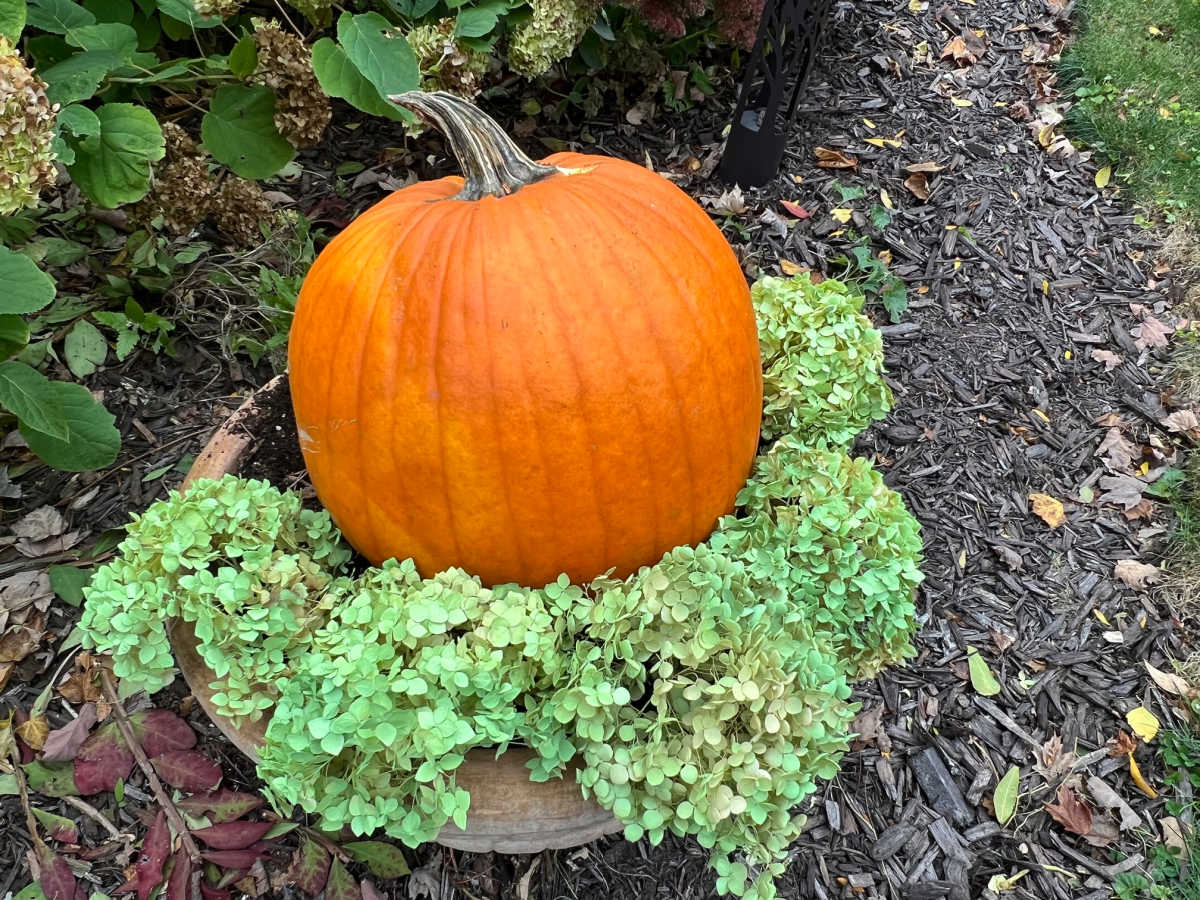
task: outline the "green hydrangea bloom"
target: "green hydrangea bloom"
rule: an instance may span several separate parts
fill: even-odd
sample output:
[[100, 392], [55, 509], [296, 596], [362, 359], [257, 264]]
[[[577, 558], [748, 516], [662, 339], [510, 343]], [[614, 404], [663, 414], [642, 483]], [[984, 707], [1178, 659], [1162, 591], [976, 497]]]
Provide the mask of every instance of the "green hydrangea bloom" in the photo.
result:
[[446, 90], [467, 98], [472, 98], [482, 89], [484, 76], [492, 60], [491, 54], [470, 48], [455, 37], [455, 19], [447, 18], [438, 21], [416, 25], [404, 35], [416, 57], [422, 77], [421, 90], [429, 91]]
[[513, 71], [531, 78], [545, 74], [554, 64], [570, 55], [588, 29], [595, 21], [601, 5], [597, 0], [530, 0], [532, 13], [529, 19], [516, 27], [509, 37], [507, 63]]
[[892, 404], [892, 393], [883, 378], [882, 336], [861, 313], [864, 296], [832, 278], [815, 285], [806, 274], [787, 279], [766, 276], [754, 285], [750, 294], [756, 311], [763, 368], [764, 409], [761, 432], [767, 441], [790, 435], [809, 441], [847, 447], [865, 427], [886, 415]]
[[27, 67], [9, 40], [0, 35], [0, 215], [7, 215], [36, 204], [40, 190], [55, 183], [54, 154], [51, 147], [55, 133], [56, 107], [50, 103], [45, 93], [46, 84]]

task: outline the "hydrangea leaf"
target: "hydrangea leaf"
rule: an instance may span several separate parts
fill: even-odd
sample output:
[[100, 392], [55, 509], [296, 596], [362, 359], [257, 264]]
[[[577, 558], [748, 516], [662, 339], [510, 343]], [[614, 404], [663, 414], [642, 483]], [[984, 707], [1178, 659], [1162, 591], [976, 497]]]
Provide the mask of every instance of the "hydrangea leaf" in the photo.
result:
[[274, 121], [275, 93], [264, 85], [228, 85], [218, 89], [212, 98], [209, 110], [202, 119], [201, 131], [204, 144], [213, 157], [244, 178], [261, 179], [275, 174], [294, 158], [295, 150], [279, 132]]
[[[148, 190], [152, 162], [162, 159], [165, 151], [162, 132], [153, 114], [143, 107], [127, 103], [107, 103], [96, 109], [101, 131], [75, 144], [76, 161], [68, 168], [72, 177], [91, 201], [105, 209], [140, 200]], [[111, 51], [87, 51], [98, 53], [111, 53]]]

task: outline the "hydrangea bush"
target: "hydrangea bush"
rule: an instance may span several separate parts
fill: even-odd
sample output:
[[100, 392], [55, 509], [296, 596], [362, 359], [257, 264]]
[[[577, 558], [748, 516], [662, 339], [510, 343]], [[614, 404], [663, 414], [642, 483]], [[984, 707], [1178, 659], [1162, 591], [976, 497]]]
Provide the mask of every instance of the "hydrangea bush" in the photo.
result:
[[[737, 505], [703, 544], [677, 548], [624, 580], [602, 577], [580, 586], [561, 578], [543, 587], [487, 586], [455, 568], [423, 579], [410, 560], [388, 562], [354, 577], [347, 570], [350, 553], [326, 514], [304, 510], [296, 494], [232, 476], [197, 483], [136, 517], [116, 559], [100, 571], [86, 592], [85, 644], [113, 655], [115, 671], [131, 686], [153, 691], [169, 683], [174, 671], [163, 620], [175, 616], [194, 624], [200, 655], [220, 678], [215, 702], [224, 716], [258, 718], [271, 710], [258, 770], [281, 811], [297, 804], [328, 826], [366, 834], [380, 829], [412, 846], [433, 839], [448, 820], [464, 828], [471, 798], [454, 780], [470, 748], [531, 747], [530, 779], [563, 778], [568, 761], [577, 760], [580, 789], [623, 822], [627, 839], [693, 834], [710, 852], [720, 892], [767, 899], [804, 822], [796, 806], [837, 771], [855, 711], [849, 684], [909, 654], [921, 546], [916, 523], [868, 464], [845, 453], [854, 429], [886, 410], [879, 337], [857, 313], [861, 302], [836, 283], [814, 286], [803, 278], [756, 285], [769, 408], [791, 411], [763, 424], [768, 438], [780, 420], [800, 423], [761, 455]], [[843, 394], [855, 371], [859, 382], [853, 404]]]

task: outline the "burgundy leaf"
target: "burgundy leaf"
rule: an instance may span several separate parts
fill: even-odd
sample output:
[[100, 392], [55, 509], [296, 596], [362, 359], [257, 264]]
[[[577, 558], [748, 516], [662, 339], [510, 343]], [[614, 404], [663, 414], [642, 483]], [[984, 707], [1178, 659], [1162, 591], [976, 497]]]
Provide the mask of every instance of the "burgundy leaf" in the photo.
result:
[[32, 812], [54, 840], [65, 843], [77, 844], [79, 840], [77, 826], [71, 819], [33, 807]]
[[327, 849], [317, 841], [305, 834], [301, 843], [294, 855], [287, 877], [289, 881], [308, 894], [315, 896], [323, 890], [328, 879], [331, 857]]
[[325, 900], [362, 900], [361, 892], [358, 884], [345, 868], [340, 861], [333, 859], [331, 866], [328, 881], [325, 887]]
[[39, 880], [39, 885], [47, 900], [81, 900], [85, 896], [67, 862], [56, 854], [40, 841], [35, 841], [37, 858], [41, 870]]
[[249, 847], [270, 831], [274, 824], [270, 822], [255, 822], [242, 820], [214, 825], [192, 831], [193, 835], [215, 850], [240, 850]]
[[35, 750], [22, 738], [19, 726], [29, 723], [30, 717], [28, 712], [18, 706], [13, 711], [11, 726], [20, 756], [20, 763], [25, 764], [32, 762], [36, 756]]
[[214, 887], [202, 881], [200, 888], [202, 896], [205, 900], [232, 900], [231, 893], [227, 890]]
[[263, 798], [251, 794], [234, 792], [226, 788], [221, 788], [217, 791], [197, 793], [176, 802], [178, 808], [195, 817], [207, 815], [215, 823], [230, 822], [262, 806], [265, 802]]
[[137, 883], [138, 900], [147, 900], [155, 888], [163, 882], [163, 865], [170, 851], [171, 839], [170, 831], [164, 813], [160, 810], [145, 836], [140, 854], [135, 866], [135, 879]]
[[130, 722], [133, 727], [134, 733], [149, 757], [154, 757], [170, 751], [192, 749], [196, 743], [196, 735], [183, 719], [168, 710], [162, 709], [151, 709], [136, 714], [130, 717]]
[[160, 778], [172, 786], [182, 790], [195, 791], [207, 791], [217, 787], [223, 775], [221, 768], [200, 753], [192, 750], [171, 750], [151, 757], [151, 762]]
[[246, 870], [269, 849], [269, 845], [259, 842], [245, 849], [229, 850], [215, 850], [202, 853], [203, 858], [223, 868], [239, 870]]
[[115, 724], [111, 723], [95, 731], [79, 747], [75, 757], [74, 777], [75, 783], [81, 794], [87, 795], [111, 791], [119, 780], [127, 778], [132, 770], [134, 759]]
[[90, 730], [97, 720], [95, 704], [89, 702], [80, 709], [77, 717], [64, 727], [50, 731], [43, 746], [41, 759], [45, 762], [61, 762], [73, 760], [81, 746], [87, 738]]
[[174, 854], [174, 863], [169, 876], [166, 893], [166, 900], [191, 900], [190, 893], [190, 882], [193, 869], [192, 862], [185, 849], [181, 846]]
[[805, 219], [809, 218], [810, 214], [804, 207], [796, 203], [788, 201], [781, 201], [781, 204], [788, 213], [799, 219]]

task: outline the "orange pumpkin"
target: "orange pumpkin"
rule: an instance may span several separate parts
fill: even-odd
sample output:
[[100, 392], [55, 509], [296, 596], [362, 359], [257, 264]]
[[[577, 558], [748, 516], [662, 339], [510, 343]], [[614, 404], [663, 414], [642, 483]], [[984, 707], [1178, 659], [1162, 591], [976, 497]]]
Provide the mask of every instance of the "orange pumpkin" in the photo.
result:
[[699, 543], [732, 507], [756, 454], [762, 402], [760, 361], [754, 313], [739, 262], [718, 228], [688, 196], [661, 176], [624, 160], [560, 152], [537, 164], [526, 158], [489, 117], [454, 95], [413, 93], [392, 97], [442, 129], [466, 176], [419, 183], [397, 191], [360, 216], [322, 251], [302, 287], [291, 332], [289, 355], [291, 389], [304, 458], [318, 496], [351, 543], [373, 563], [412, 556], [424, 576], [458, 565], [490, 585], [511, 582], [540, 587], [564, 572], [578, 583], [611, 569], [621, 577], [682, 544]]

